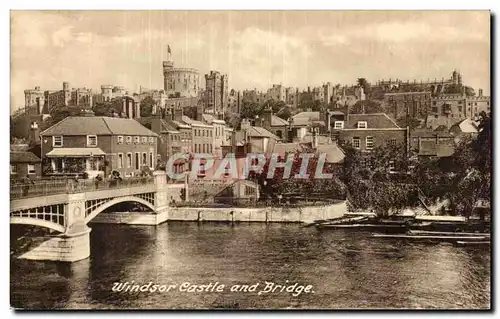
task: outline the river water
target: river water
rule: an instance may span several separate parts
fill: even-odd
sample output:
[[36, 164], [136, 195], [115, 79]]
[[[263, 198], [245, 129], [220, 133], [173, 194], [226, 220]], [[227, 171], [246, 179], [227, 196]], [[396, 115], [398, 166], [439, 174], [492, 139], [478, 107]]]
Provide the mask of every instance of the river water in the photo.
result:
[[[456, 247], [446, 244], [419, 244], [370, 237], [370, 233], [348, 230], [318, 230], [314, 228], [304, 228], [297, 224], [277, 224], [245, 223], [240, 224], [172, 222], [158, 226], [92, 225], [91, 240], [91, 258], [71, 264], [13, 259], [11, 263], [11, 306], [18, 308], [67, 308], [121, 309], [130, 308], [148, 309], [221, 308], [244, 309], [326, 309], [405, 308], [488, 309], [490, 305], [490, 251], [485, 249]], [[146, 285], [172, 285], [170, 291], [120, 292], [111, 290], [116, 282]], [[192, 285], [217, 284], [222, 291], [195, 292], [181, 291]], [[297, 285], [281, 292], [279, 286], [274, 292], [267, 292], [271, 286], [265, 282], [286, 286]], [[235, 285], [248, 285], [248, 291], [230, 291]], [[308, 287], [308, 292], [296, 293], [300, 287]]]

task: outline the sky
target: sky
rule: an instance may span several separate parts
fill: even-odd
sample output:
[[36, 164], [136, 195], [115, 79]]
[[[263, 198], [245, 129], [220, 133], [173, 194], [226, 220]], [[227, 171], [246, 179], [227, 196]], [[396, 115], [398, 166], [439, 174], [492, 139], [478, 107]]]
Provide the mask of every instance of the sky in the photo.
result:
[[61, 90], [63, 81], [70, 82], [71, 87], [87, 87], [98, 93], [102, 84], [122, 85], [131, 92], [138, 92], [140, 86], [153, 89], [163, 89], [162, 61], [166, 59], [168, 44], [171, 48], [175, 67], [197, 68], [200, 73], [200, 85], [204, 86], [204, 74], [214, 69], [229, 76], [229, 88], [267, 90], [273, 83], [302, 88], [317, 86], [327, 82], [353, 85], [360, 76], [372, 83], [382, 79], [419, 80], [449, 78], [454, 68], [461, 72], [464, 83], [477, 90], [482, 87], [485, 95], [490, 93], [490, 15], [488, 11], [245, 11], [11, 11], [11, 109], [24, 106], [24, 90], [38, 86], [43, 90]]

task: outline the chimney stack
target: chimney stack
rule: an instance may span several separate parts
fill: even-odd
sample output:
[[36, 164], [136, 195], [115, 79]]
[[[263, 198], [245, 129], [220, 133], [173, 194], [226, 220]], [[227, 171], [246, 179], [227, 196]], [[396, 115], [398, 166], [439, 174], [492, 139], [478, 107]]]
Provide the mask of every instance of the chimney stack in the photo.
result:
[[32, 122], [32, 124], [30, 126], [30, 131], [29, 140], [34, 143], [35, 143], [39, 142], [40, 138], [40, 130], [37, 122]]

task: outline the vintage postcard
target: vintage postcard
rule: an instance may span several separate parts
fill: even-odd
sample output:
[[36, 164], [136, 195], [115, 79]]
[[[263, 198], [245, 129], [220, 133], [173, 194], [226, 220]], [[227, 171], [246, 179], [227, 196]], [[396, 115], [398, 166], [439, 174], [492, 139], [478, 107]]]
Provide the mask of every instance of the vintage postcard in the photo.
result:
[[424, 309], [489, 310], [491, 306], [491, 181], [492, 177], [490, 11], [100, 11], [11, 11], [10, 220], [10, 306], [17, 310], [102, 309], [211, 309], [275, 309], [372, 310]]

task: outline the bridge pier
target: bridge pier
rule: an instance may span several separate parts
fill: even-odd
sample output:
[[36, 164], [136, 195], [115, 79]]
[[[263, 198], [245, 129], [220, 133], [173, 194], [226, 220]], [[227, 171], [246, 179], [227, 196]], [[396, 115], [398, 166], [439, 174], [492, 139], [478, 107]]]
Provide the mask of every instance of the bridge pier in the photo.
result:
[[87, 227], [82, 231], [69, 234], [62, 234], [54, 236], [47, 236], [32, 238], [35, 241], [41, 241], [41, 244], [33, 248], [19, 257], [19, 258], [33, 260], [45, 260], [52, 261], [73, 262], [85, 259], [90, 256], [90, 228]]

